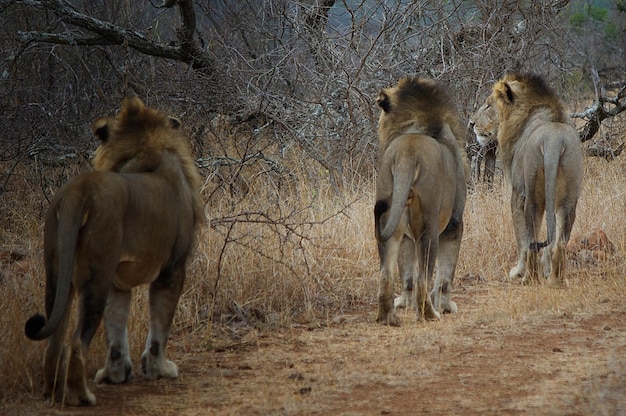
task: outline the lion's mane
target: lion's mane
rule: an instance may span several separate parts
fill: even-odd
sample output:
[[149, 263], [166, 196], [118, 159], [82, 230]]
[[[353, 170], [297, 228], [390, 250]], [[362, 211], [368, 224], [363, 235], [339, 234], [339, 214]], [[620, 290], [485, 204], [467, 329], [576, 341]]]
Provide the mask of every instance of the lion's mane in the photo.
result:
[[493, 85], [493, 90], [498, 108], [500, 123], [498, 130], [498, 141], [500, 156], [505, 167], [510, 167], [519, 139], [525, 137], [523, 133], [530, 120], [536, 119], [545, 122], [558, 122], [573, 125], [563, 103], [559, 97], [543, 78], [536, 74], [528, 73], [510, 73]]
[[431, 79], [419, 77], [405, 77], [400, 80], [396, 86], [384, 89], [377, 98], [377, 103], [383, 110], [380, 115], [378, 132], [379, 136], [379, 154], [383, 154], [393, 139], [410, 131], [430, 136], [434, 138], [442, 138], [442, 128], [447, 124], [450, 128], [457, 141], [457, 146], [465, 161], [465, 128], [462, 123], [455, 102], [446, 85]]

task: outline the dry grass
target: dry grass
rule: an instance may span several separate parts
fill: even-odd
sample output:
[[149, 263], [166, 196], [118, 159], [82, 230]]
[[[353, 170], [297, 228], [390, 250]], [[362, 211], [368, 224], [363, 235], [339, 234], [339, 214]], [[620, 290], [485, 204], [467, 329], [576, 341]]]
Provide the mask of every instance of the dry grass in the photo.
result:
[[[369, 182], [346, 191], [343, 198], [335, 197], [322, 179], [306, 179], [284, 186], [278, 199], [276, 186], [257, 180], [244, 196], [215, 198], [206, 206], [210, 225], [203, 229], [176, 317], [172, 335], [178, 351], [208, 350], [226, 327], [231, 337], [254, 330], [256, 334], [301, 324], [314, 327], [326, 326], [337, 316], [375, 313], [376, 303], [378, 258], [372, 236], [373, 185]], [[494, 190], [477, 189], [469, 195], [465, 216], [466, 228], [457, 275], [457, 290], [470, 295], [474, 289], [484, 302], [474, 304], [456, 317], [427, 325], [404, 325], [401, 337], [443, 338], [464, 326], [488, 325], [493, 328], [514, 328], [522, 322], [537, 323], [552, 317], [592, 314], [597, 305], [619, 305], [626, 296], [624, 261], [626, 250], [626, 212], [625, 175], [618, 160], [610, 163], [595, 159], [587, 161], [584, 184], [574, 235], [593, 228], [602, 228], [617, 247], [617, 252], [607, 263], [579, 265], [570, 264], [570, 285], [565, 291], [544, 286], [526, 287], [500, 281], [515, 261], [515, 248], [506, 192], [502, 184], [496, 184]], [[0, 403], [14, 397], [27, 397], [40, 391], [42, 343], [29, 342], [23, 335], [23, 324], [30, 315], [43, 309], [43, 272], [41, 262], [41, 194], [26, 180], [13, 188], [1, 202], [5, 220], [0, 231], [4, 249], [20, 250], [28, 256], [30, 267], [26, 273], [18, 273], [15, 264], [1, 263], [0, 288]], [[137, 290], [130, 320], [132, 357], [140, 356], [147, 330], [146, 290]], [[90, 369], [100, 368], [105, 351], [101, 330], [92, 344]], [[215, 185], [207, 181], [205, 194], [211, 194]], [[624, 361], [615, 356], [620, 369]], [[590, 397], [603, 396], [590, 390]]]

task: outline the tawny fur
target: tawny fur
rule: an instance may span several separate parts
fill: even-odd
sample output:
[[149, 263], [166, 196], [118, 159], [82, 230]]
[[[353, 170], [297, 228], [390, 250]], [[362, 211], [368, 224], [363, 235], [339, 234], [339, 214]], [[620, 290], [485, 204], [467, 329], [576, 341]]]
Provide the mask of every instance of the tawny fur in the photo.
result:
[[[104, 315], [108, 350], [104, 369], [97, 371], [96, 382], [122, 383], [132, 377], [132, 366], [129, 354], [127, 323], [132, 288], [141, 284], [150, 284], [150, 325], [146, 348], [141, 358], [143, 374], [148, 378], [177, 377], [178, 371], [175, 364], [165, 359], [166, 344], [172, 319], [184, 283], [186, 263], [193, 250], [196, 234], [204, 219], [200, 188], [201, 180], [179, 121], [147, 107], [137, 98], [125, 99], [121, 112], [115, 117], [97, 119], [93, 125], [94, 134], [102, 141], [94, 159], [95, 171], [74, 177], [56, 193], [47, 215], [44, 234], [44, 258], [46, 273], [46, 317], [35, 315], [27, 321], [25, 331], [29, 338], [37, 340], [49, 338], [44, 358], [44, 394], [68, 405], [95, 404], [95, 396], [86, 385], [86, 351]], [[64, 348], [64, 339], [74, 293], [79, 296], [79, 318], [69, 348]]]
[[[441, 312], [455, 312], [457, 307], [450, 297], [463, 228], [463, 212], [466, 194], [467, 165], [464, 150], [464, 129], [453, 99], [443, 84], [433, 80], [417, 77], [401, 79], [395, 87], [382, 90], [376, 101], [382, 110], [379, 121], [379, 167], [376, 191], [375, 224], [381, 267], [378, 321], [390, 325], [400, 325], [395, 307], [413, 307], [421, 318], [438, 319]], [[404, 289], [400, 298], [392, 299], [395, 277], [398, 270], [402, 276]], [[430, 297], [426, 291], [437, 261], [438, 271]]]
[[[581, 187], [583, 171], [583, 160], [581, 147], [577, 132], [561, 100], [542, 78], [534, 74], [515, 74], [509, 74], [494, 84], [492, 92], [485, 103], [471, 119], [477, 136], [492, 139], [497, 137], [500, 158], [511, 189], [511, 208], [518, 249], [518, 263], [509, 273], [509, 277], [521, 276], [524, 283], [536, 281], [540, 273], [537, 251], [546, 245], [541, 262], [543, 273], [555, 285], [564, 285], [565, 249], [576, 215], [576, 207]], [[547, 238], [545, 243], [538, 241], [544, 214], [546, 218]]]

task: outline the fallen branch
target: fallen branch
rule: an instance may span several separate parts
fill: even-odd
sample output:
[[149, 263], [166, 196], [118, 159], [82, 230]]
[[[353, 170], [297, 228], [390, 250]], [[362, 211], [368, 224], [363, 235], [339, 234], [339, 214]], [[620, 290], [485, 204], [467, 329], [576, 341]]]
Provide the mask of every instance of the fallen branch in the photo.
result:
[[[597, 71], [592, 68], [592, 77], [596, 94], [596, 101], [582, 112], [570, 114], [572, 118], [578, 118], [587, 120], [585, 124], [579, 132], [582, 143], [591, 140], [598, 131], [603, 120], [613, 117], [626, 110], [626, 81], [616, 82], [606, 85], [612, 89], [618, 89], [618, 92], [613, 96], [609, 96], [606, 92], [605, 87], [601, 85]], [[610, 107], [607, 110], [606, 106]]]

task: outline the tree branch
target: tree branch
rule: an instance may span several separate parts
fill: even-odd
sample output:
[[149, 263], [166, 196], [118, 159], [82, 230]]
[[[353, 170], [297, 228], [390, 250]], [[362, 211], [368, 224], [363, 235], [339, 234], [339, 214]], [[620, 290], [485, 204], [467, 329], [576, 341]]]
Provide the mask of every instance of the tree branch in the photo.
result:
[[23, 41], [76, 45], [119, 45], [126, 44], [130, 47], [142, 53], [153, 56], [180, 61], [191, 65], [195, 70], [209, 71], [212, 67], [212, 61], [208, 54], [198, 46], [194, 40], [195, 28], [195, 15], [191, 0], [182, 0], [166, 2], [163, 7], [178, 5], [182, 21], [182, 25], [178, 32], [180, 45], [166, 45], [158, 43], [139, 32], [125, 29], [119, 26], [80, 13], [62, 0], [0, 0], [0, 6], [5, 7], [9, 5], [22, 5], [50, 10], [57, 14], [62, 21], [88, 31], [97, 36], [57, 34], [38, 32], [18, 32]]
[[[580, 113], [572, 113], [570, 117], [583, 119], [587, 120], [579, 134], [582, 142], [590, 141], [598, 131], [603, 120], [613, 117], [626, 110], [626, 81], [614, 82], [603, 87], [600, 83], [597, 72], [592, 71], [593, 80], [596, 93], [596, 101], [589, 107]], [[610, 96], [606, 93], [606, 89], [620, 89], [614, 96]], [[605, 105], [611, 105], [609, 109], [605, 108]]]

